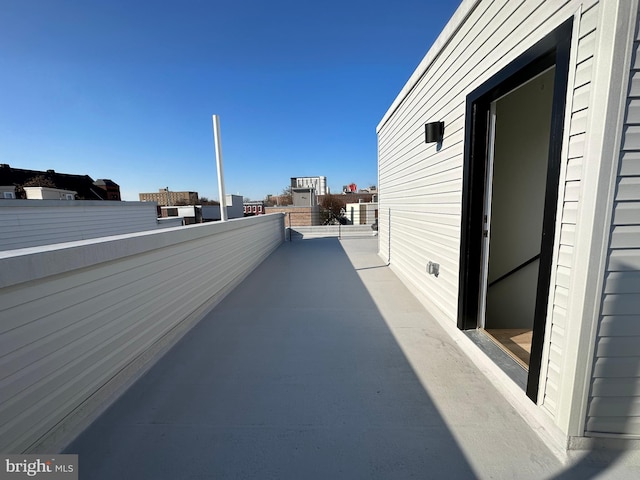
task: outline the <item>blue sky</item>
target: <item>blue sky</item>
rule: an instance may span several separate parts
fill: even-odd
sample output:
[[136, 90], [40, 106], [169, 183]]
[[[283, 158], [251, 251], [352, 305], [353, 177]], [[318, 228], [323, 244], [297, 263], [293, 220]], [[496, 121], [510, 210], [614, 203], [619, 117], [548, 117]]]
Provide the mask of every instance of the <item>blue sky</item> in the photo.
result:
[[260, 200], [268, 194], [279, 194], [293, 176], [325, 175], [332, 192], [339, 193], [343, 185], [354, 182], [361, 188], [377, 183], [377, 151], [376, 126], [457, 7], [460, 0], [351, 0], [315, 2], [300, 0], [183, 0], [179, 1], [93, 0], [1, 0], [0, 5], [0, 162], [19, 168], [56, 171], [111, 179], [120, 185], [124, 200], [138, 200], [138, 194], [168, 186], [172, 190], [190, 190], [213, 199], [218, 197], [211, 114], [220, 115], [226, 192]]

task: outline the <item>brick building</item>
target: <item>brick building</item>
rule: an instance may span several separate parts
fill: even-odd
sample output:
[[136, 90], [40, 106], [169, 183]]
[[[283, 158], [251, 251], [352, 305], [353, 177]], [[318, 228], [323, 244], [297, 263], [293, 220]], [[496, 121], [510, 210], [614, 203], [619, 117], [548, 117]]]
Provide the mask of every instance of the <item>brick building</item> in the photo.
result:
[[289, 206], [265, 207], [265, 213], [285, 213], [285, 227], [298, 226], [315, 226], [321, 224], [320, 207], [317, 205], [313, 206]]
[[194, 205], [198, 203], [199, 196], [197, 192], [183, 191], [177, 192], [171, 191], [167, 188], [162, 188], [156, 193], [140, 193], [139, 196], [140, 201], [147, 202], [156, 202], [160, 206], [187, 205]]
[[243, 203], [243, 208], [244, 216], [251, 216], [263, 214], [265, 213], [265, 201], [250, 201]]

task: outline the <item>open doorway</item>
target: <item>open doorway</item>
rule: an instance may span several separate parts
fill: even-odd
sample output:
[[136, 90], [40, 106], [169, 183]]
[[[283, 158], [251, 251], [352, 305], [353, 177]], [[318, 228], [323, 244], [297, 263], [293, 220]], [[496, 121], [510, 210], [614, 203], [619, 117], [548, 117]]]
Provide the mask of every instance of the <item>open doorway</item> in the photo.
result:
[[491, 103], [490, 107], [489, 146], [485, 193], [485, 220], [483, 248], [483, 281], [480, 301], [485, 305], [480, 308], [480, 327], [525, 369], [529, 369], [541, 249], [552, 109], [555, 66]]
[[548, 303], [558, 196], [558, 188], [568, 74], [572, 20], [568, 20], [468, 96], [465, 135], [458, 324], [461, 329], [475, 329], [488, 335], [526, 371], [526, 393], [535, 403], [537, 399]]

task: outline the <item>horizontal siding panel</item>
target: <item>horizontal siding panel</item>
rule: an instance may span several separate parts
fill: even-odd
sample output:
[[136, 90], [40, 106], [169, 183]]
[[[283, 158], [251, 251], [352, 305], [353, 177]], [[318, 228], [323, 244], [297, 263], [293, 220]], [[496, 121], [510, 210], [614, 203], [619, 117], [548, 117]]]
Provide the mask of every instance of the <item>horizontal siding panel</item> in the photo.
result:
[[639, 203], [635, 205], [640, 210], [640, 177], [623, 177], [618, 180], [617, 190], [615, 199], [618, 201], [638, 201]]
[[640, 125], [627, 125], [623, 131], [623, 141], [622, 146], [623, 150], [640, 150]]
[[634, 71], [631, 75], [629, 90], [630, 92], [630, 96], [635, 97], [640, 97], [640, 72], [636, 71]]
[[611, 433], [633, 435], [640, 435], [640, 418], [636, 417], [629, 418], [616, 416], [614, 417], [604, 417], [588, 418], [585, 429], [586, 429], [587, 433]]
[[589, 416], [616, 417], [640, 417], [640, 397], [596, 397], [590, 402], [589, 409]]
[[613, 227], [611, 238], [610, 248], [617, 249], [633, 248], [639, 245], [640, 233], [640, 225], [619, 225]]
[[561, 376], [558, 368], [554, 368], [549, 368], [547, 372], [547, 382], [555, 386], [556, 389], [559, 384], [560, 384], [561, 380]]
[[640, 249], [626, 249], [624, 250], [616, 250], [611, 252], [609, 258], [608, 271], [632, 271], [640, 269]]
[[593, 381], [591, 388], [593, 396], [604, 397], [623, 397], [628, 396], [640, 398], [640, 382], [637, 382], [629, 378], [598, 378]]
[[567, 181], [565, 185], [565, 194], [564, 198], [566, 202], [567, 201], [576, 202], [580, 200], [580, 189], [581, 185], [579, 181]]
[[560, 286], [556, 286], [554, 300], [555, 305], [562, 308], [566, 310], [568, 303], [568, 289]]
[[[593, 58], [590, 58], [577, 65], [575, 73], [575, 88], [583, 87], [589, 84], [591, 81], [593, 70]], [[581, 110], [581, 113], [584, 113], [584, 118], [586, 118], [586, 111], [584, 110], [573, 107], [573, 111]], [[586, 131], [586, 129], [582, 131]]]
[[569, 142], [569, 151], [568, 158], [584, 157], [586, 134], [575, 135], [570, 137]]
[[592, 31], [591, 33], [585, 36], [579, 40], [578, 45], [577, 55], [577, 59], [576, 63], [579, 64], [592, 57], [593, 57], [595, 52], [596, 32]]
[[614, 208], [613, 221], [613, 225], [640, 225], [640, 202], [617, 202]]
[[570, 129], [570, 135], [573, 136], [585, 133], [587, 128], [588, 112], [586, 108], [581, 110], [573, 112], [571, 116]]
[[410, 163], [404, 162], [401, 169], [397, 169], [394, 173], [390, 173], [387, 177], [389, 184], [389, 188], [396, 186], [404, 188], [407, 193], [411, 188], [407, 186], [407, 182], [412, 182], [417, 183], [427, 181], [430, 183], [438, 183], [461, 178], [461, 159], [457, 154], [452, 157], [446, 158], [433, 156], [426, 161], [422, 158], [415, 159]]
[[603, 337], [598, 340], [596, 354], [599, 357], [634, 357], [638, 355], [638, 347], [640, 344], [640, 336], [634, 337], [624, 337], [619, 336], [615, 337]]
[[548, 379], [545, 385], [544, 396], [542, 402], [542, 407], [547, 410], [550, 415], [555, 416], [557, 412], [557, 404], [556, 400], [559, 394], [558, 389], [558, 385], [554, 383]]
[[564, 335], [566, 327], [566, 309], [563, 308], [557, 305], [553, 305], [553, 315], [552, 332], [556, 329]]
[[572, 108], [572, 111], [576, 113], [585, 111], [589, 104], [591, 85], [590, 83], [587, 83], [582, 86], [576, 89], [574, 92]]
[[558, 266], [556, 278], [556, 283], [557, 285], [568, 289], [570, 285], [571, 275], [571, 269], [563, 266]]
[[583, 38], [589, 34], [595, 33], [596, 28], [599, 17], [599, 5], [595, 5], [595, 6], [584, 11], [582, 15], [580, 20], [579, 33], [579, 38]]
[[560, 245], [566, 245], [570, 246], [574, 245], [575, 239], [576, 230], [574, 224], [563, 223], [561, 226]]
[[631, 98], [627, 103], [627, 111], [626, 116], [627, 114], [626, 124], [632, 124], [636, 125], [640, 124], [640, 98]]
[[633, 315], [639, 312], [640, 296], [636, 293], [631, 294], [606, 294], [603, 301], [602, 308], [602, 315]]
[[640, 337], [640, 313], [636, 314], [630, 315], [606, 315], [601, 318], [599, 333], [599, 336], [603, 337], [622, 336], [633, 336]]
[[556, 385], [548, 381], [545, 387], [545, 391], [542, 406], [551, 416], [555, 416], [557, 409], [557, 404], [555, 400], [558, 398], [558, 389]]
[[636, 271], [625, 271], [621, 272], [608, 272], [605, 277], [605, 288], [604, 293], [608, 294], [619, 293], [617, 294], [634, 293], [640, 293], [640, 272]]
[[562, 217], [562, 223], [575, 224], [577, 220], [578, 202], [565, 202], [564, 205]]
[[566, 181], [571, 181], [580, 180], [582, 176], [583, 157], [579, 157], [572, 159], [568, 160], [567, 164], [566, 175]]
[[408, 195], [403, 198], [401, 193], [397, 192], [390, 194], [387, 200], [394, 200], [399, 203], [402, 202], [402, 208], [405, 209], [410, 205], [419, 211], [422, 207], [429, 208], [432, 204], [438, 208], [442, 205], [447, 207], [450, 205], [457, 205], [458, 209], [456, 213], [460, 212], [461, 196], [460, 189], [453, 187], [459, 182], [452, 182], [449, 186], [440, 185], [436, 188], [432, 186], [426, 187], [422, 190], [422, 195]]
[[566, 342], [566, 333], [565, 329], [560, 327], [559, 325], [553, 324], [551, 330], [551, 345], [553, 345], [553, 350], [556, 354], [548, 360], [553, 364], [557, 365], [558, 371], [560, 370], [561, 360], [565, 348]]
[[597, 358], [595, 364], [593, 374], [593, 378], [636, 378], [640, 377], [640, 365], [637, 358], [621, 357], [607, 357], [603, 358]]
[[623, 152], [620, 162], [620, 176], [629, 176], [640, 175], [640, 152], [636, 151], [630, 151], [628, 152]]
[[569, 245], [561, 245], [559, 249], [558, 265], [569, 269], [572, 265], [573, 253], [573, 247]]
[[551, 344], [549, 350], [549, 368], [554, 369], [558, 372], [561, 372], [561, 367], [563, 358], [564, 346], [562, 341]]

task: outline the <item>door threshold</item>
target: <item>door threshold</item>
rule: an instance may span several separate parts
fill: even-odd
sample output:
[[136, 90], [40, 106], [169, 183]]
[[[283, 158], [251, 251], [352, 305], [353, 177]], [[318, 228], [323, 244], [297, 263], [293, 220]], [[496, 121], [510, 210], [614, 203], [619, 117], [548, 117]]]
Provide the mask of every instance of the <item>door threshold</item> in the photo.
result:
[[479, 330], [485, 334], [525, 369], [529, 370], [530, 355], [533, 331], [531, 328], [527, 329], [487, 329]]
[[497, 345], [495, 341], [491, 340], [488, 335], [478, 329], [464, 330], [464, 332], [478, 347], [482, 351], [513, 381], [524, 391], [526, 391], [528, 375], [528, 370], [524, 367], [502, 348]]

